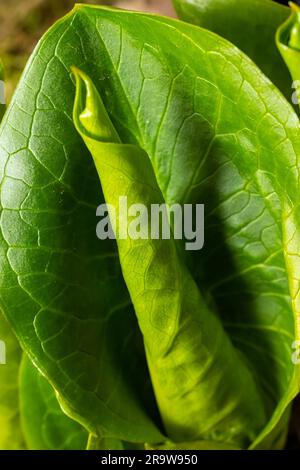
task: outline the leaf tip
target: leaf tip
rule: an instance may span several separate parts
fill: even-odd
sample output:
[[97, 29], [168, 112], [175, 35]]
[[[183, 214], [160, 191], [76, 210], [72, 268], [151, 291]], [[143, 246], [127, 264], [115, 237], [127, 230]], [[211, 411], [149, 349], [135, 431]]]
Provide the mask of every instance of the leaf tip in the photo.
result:
[[287, 3], [289, 4], [289, 6], [293, 12], [300, 13], [300, 9], [299, 5], [295, 4], [295, 3], [291, 1]]
[[73, 111], [73, 119], [75, 126], [80, 134], [102, 142], [119, 143], [120, 141], [119, 137], [111, 121], [102, 99], [95, 85], [90, 77], [77, 67], [73, 65], [70, 69], [75, 78], [76, 84], [76, 92]]

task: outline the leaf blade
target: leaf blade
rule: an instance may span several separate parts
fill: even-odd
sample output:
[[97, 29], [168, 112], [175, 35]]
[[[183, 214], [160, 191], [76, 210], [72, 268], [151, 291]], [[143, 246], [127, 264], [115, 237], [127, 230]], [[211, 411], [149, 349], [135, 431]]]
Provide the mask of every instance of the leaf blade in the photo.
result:
[[19, 404], [19, 388], [18, 381], [21, 358], [22, 353], [19, 347], [18, 343], [2, 313], [0, 311], [0, 339], [3, 343], [5, 347], [5, 352], [6, 364], [0, 363], [0, 450], [18, 450], [26, 448], [21, 427]]
[[61, 410], [56, 399], [54, 391], [26, 356], [24, 354], [21, 366], [20, 379], [21, 415], [22, 425], [28, 449], [33, 450], [85, 450], [88, 437], [87, 432], [77, 423], [65, 416]]
[[[205, 202], [209, 214], [207, 228], [208, 243], [204, 255], [186, 259], [195, 280], [216, 306], [216, 310], [235, 346], [250, 361], [271, 416], [281, 402], [273, 427], [297, 390], [296, 369], [290, 362], [290, 344], [297, 335], [293, 309], [288, 281], [300, 279], [296, 259], [290, 258], [292, 275], [285, 270], [285, 254], [295, 254], [290, 234], [289, 250], [283, 250], [281, 217], [286, 199], [292, 207], [292, 219], [283, 227], [291, 234], [298, 226], [295, 208], [298, 204], [298, 120], [287, 102], [246, 57], [221, 38], [204, 30], [163, 18], [96, 8], [78, 7], [70, 16], [54, 27], [41, 43], [13, 100], [23, 109], [25, 104], [30, 117], [20, 117], [12, 105], [1, 127], [1, 179], [6, 179], [1, 196], [1, 262], [5, 275], [1, 280], [1, 303], [24, 347], [58, 391], [64, 408], [95, 434], [105, 431], [110, 436], [135, 441], [149, 438], [141, 417], [137, 419], [133, 430], [130, 410], [125, 419], [111, 425], [113, 413], [104, 411], [91, 392], [100, 369], [105, 400], [114, 384], [104, 362], [99, 370], [93, 362], [75, 359], [75, 370], [62, 356], [80, 348], [84, 331], [92, 340], [92, 356], [99, 358], [99, 344], [101, 340], [121, 383], [112, 398], [113, 408], [120, 412], [119, 395], [124, 396], [149, 417], [155, 416], [141, 392], [142, 386], [124, 373], [134, 357], [138, 358], [131, 375], [142, 365], [141, 381], [149, 380], [141, 346], [130, 348], [125, 359], [118, 354], [123, 341], [117, 331], [137, 328], [129, 296], [122, 278], [114, 244], [104, 249], [94, 240], [94, 214], [100, 191], [95, 171], [71, 121], [74, 92], [68, 69], [74, 64], [89, 73], [102, 97], [109, 115], [123, 143], [139, 145], [150, 156], [159, 186], [167, 202]], [[122, 300], [122, 310], [103, 336], [99, 320], [99, 305], [104, 316], [117, 299], [112, 282], [119, 286], [118, 300]], [[244, 328], [235, 335], [230, 321], [237, 330], [242, 311]], [[163, 439], [150, 425], [152, 442]], [[105, 339], [106, 334], [118, 347], [111, 349]], [[93, 399], [93, 412], [86, 409], [87, 399]], [[113, 281], [108, 277], [113, 265], [117, 272]], [[81, 373], [87, 370], [93, 371], [92, 378]], [[75, 217], [69, 215], [67, 227], [64, 222], [69, 210]], [[26, 209], [35, 210], [26, 220]], [[98, 289], [102, 276], [107, 281]], [[159, 418], [154, 417], [153, 421], [160, 428]], [[52, 74], [60, 85], [59, 94]], [[15, 213], [21, 212], [27, 223]], [[217, 264], [220, 272], [211, 272]], [[133, 32], [133, 18], [138, 18]], [[60, 201], [52, 195], [62, 194]], [[26, 306], [26, 323], [22, 320]], [[18, 123], [17, 130], [12, 128], [12, 123]], [[225, 74], [227, 81], [218, 80]], [[51, 343], [49, 333], [56, 339]], [[52, 250], [56, 255], [49, 260]]]
[[180, 19], [192, 23], [208, 29], [229, 40], [249, 56], [284, 94], [289, 101], [291, 97], [291, 80], [288, 72], [276, 49], [274, 38], [276, 31], [280, 24], [284, 22], [290, 14], [288, 8], [273, 1], [267, 0], [193, 0], [173, 0], [174, 6]]

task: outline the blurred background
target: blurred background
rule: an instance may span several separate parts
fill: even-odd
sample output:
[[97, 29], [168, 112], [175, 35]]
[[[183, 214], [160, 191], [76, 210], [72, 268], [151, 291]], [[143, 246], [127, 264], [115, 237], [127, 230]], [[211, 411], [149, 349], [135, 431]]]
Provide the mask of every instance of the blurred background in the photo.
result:
[[[5, 67], [7, 103], [10, 99], [14, 89], [31, 52], [39, 39], [48, 28], [59, 18], [71, 10], [75, 3], [101, 4], [120, 7], [125, 9], [129, 9], [152, 12], [170, 16], [176, 16], [172, 6], [171, 0], [80, 0], [76, 1], [72, 0], [0, 0], [0, 55]], [[290, 432], [287, 447], [291, 449], [300, 449], [300, 398], [295, 402], [293, 411]], [[280, 3], [287, 4], [289, 0], [276, 0]], [[296, 3], [300, 3], [300, 0], [292, 0]]]
[[36, 43], [42, 35], [56, 20], [70, 11], [75, 3], [101, 4], [115, 6], [127, 9], [154, 12], [170, 16], [175, 16], [170, 0], [78, 0], [77, 2], [74, 0], [0, 0], [0, 56], [5, 65], [7, 102], [8, 102], [19, 79], [22, 71], [30, 54]]

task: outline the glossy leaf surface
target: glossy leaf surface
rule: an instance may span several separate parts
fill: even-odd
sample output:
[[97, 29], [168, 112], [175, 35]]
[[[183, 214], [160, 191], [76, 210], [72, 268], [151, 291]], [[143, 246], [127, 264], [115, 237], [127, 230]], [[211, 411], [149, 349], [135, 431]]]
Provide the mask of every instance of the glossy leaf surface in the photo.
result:
[[[292, 343], [298, 337], [299, 293], [299, 122], [291, 107], [273, 85], [245, 55], [225, 40], [206, 30], [165, 18], [101, 8], [79, 6], [47, 33], [34, 53], [2, 124], [0, 132], [1, 217], [0, 221], [1, 305], [25, 349], [56, 389], [64, 409], [94, 434], [134, 442], [160, 443], [166, 439], [153, 401], [156, 395], [161, 414], [172, 439], [183, 442], [186, 436], [228, 443], [234, 441], [242, 445], [271, 447], [285, 428], [276, 429], [290, 402], [298, 391], [298, 369], [291, 361]], [[135, 265], [126, 264], [114, 241], [98, 241], [95, 234], [97, 204], [104, 202], [96, 168], [72, 120], [75, 89], [71, 66], [76, 66], [89, 76], [103, 101], [100, 117], [105, 109], [122, 144], [132, 146], [136, 163], [131, 170], [148, 181], [152, 169], [150, 188], [166, 203], [205, 203], [206, 245], [201, 252], [177, 254], [170, 241], [161, 259], [150, 259], [155, 269], [148, 271], [155, 292], [168, 292], [150, 325], [146, 315], [152, 298], [136, 295], [142, 278], [147, 274], [146, 258], [137, 257]], [[191, 332], [190, 322], [179, 324], [180, 352], [173, 372], [162, 363], [158, 375], [166, 378], [163, 389], [159, 391], [155, 377], [158, 367], [157, 358], [165, 354], [169, 335], [171, 352], [176, 355], [176, 292], [182, 292], [179, 278], [185, 279], [201, 314], [197, 321], [210, 312], [202, 337], [199, 323]], [[205, 410], [204, 389], [215, 396], [218, 405], [207, 421], [195, 428], [195, 416], [183, 423], [189, 402], [173, 409], [175, 424], [166, 417], [167, 403], [180, 401], [180, 385], [188, 376], [187, 393], [198, 380], [200, 404]], [[222, 362], [220, 351], [212, 352], [216, 339], [210, 332], [216, 324], [228, 356], [231, 378], [223, 397]], [[193, 359], [208, 342], [208, 378], [204, 388], [199, 367], [192, 368]], [[249, 412], [256, 403], [258, 411], [249, 428], [224, 430], [221, 412], [232, 422], [247, 423]], [[234, 382], [251, 384], [255, 392], [248, 400], [238, 395]], [[151, 389], [142, 340], [134, 310], [137, 314], [144, 337], [155, 393]], [[129, 193], [129, 197], [149, 198], [149, 192]], [[158, 348], [156, 361], [149, 360], [153, 355], [155, 340]], [[189, 305], [184, 305], [182, 317], [188, 317]], [[108, 143], [106, 160], [111, 157]], [[141, 154], [147, 166], [138, 161]]]
[[208, 29], [229, 40], [249, 56], [284, 94], [289, 101], [291, 101], [292, 89], [292, 82], [288, 70], [275, 45], [275, 36], [277, 28], [288, 18], [290, 12], [289, 8], [279, 4], [272, 0], [172, 0], [180, 19]]

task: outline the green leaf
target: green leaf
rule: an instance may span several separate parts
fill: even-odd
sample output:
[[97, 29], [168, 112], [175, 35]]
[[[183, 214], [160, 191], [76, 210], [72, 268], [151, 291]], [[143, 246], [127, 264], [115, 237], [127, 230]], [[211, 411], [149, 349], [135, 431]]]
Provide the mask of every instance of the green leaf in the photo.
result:
[[87, 445], [88, 450], [124, 450], [124, 446], [122, 442], [122, 441], [114, 439], [107, 439], [99, 438], [96, 436], [91, 435], [89, 436], [88, 447]]
[[[157, 400], [165, 423], [179, 442], [196, 435], [220, 443], [240, 443], [244, 446], [271, 448], [287, 428], [281, 422], [292, 399], [299, 391], [299, 368], [291, 360], [293, 341], [299, 338], [299, 165], [298, 156], [300, 152], [299, 120], [286, 100], [247, 57], [225, 40], [206, 30], [165, 18], [104, 8], [77, 6], [73, 12], [54, 26], [39, 43], [17, 89], [0, 129], [0, 175], [1, 179], [0, 258], [1, 271], [0, 304], [28, 354], [57, 391], [64, 410], [100, 438], [157, 444], [164, 441], [145, 362], [145, 352], [134, 312], [135, 308], [143, 332]], [[92, 160], [73, 124], [72, 113], [75, 90], [70, 71], [72, 65], [82, 70], [90, 78], [103, 102], [94, 101], [97, 119], [104, 117], [104, 108], [122, 144], [107, 143], [107, 155], [101, 154], [102, 161], [112, 158], [122, 165], [122, 158], [134, 176], [143, 178], [127, 195], [153, 199], [153, 195], [168, 203], [204, 203], [206, 208], [205, 248], [192, 253], [175, 252], [174, 242], [165, 242], [161, 260], [155, 257], [149, 278], [159, 292], [168, 284], [167, 294], [155, 302], [156, 315], [151, 326], [146, 310], [147, 294], [137, 297], [137, 289], [147, 272], [144, 259], [137, 257], [131, 272], [122, 255], [121, 265], [115, 241], [97, 241], [95, 233], [97, 205], [104, 200]], [[185, 324], [179, 323], [178, 336], [185, 344], [176, 343], [176, 289], [183, 294]], [[204, 353], [203, 345], [207, 345], [207, 379], [197, 356]], [[225, 351], [211, 351], [216, 340], [215, 332], [219, 332]], [[162, 355], [171, 336], [170, 355], [176, 358], [172, 373], [168, 355]], [[203, 337], [199, 322], [191, 328], [196, 307], [203, 323]], [[194, 295], [186, 296], [180, 280], [181, 275]], [[248, 387], [254, 392], [242, 396], [237, 392]], [[197, 404], [204, 417], [190, 412]], [[116, 146], [121, 145], [119, 161], [114, 153]], [[193, 384], [199, 391], [199, 404], [193, 392]], [[109, 124], [104, 131], [107, 140], [112, 129]], [[159, 391], [166, 360], [165, 382]], [[152, 184], [143, 192], [141, 187], [146, 181]], [[98, 136], [98, 121], [91, 139]], [[233, 426], [225, 429], [222, 418]], [[186, 400], [179, 394], [184, 385]], [[173, 401], [182, 405], [168, 409]], [[230, 373], [223, 381], [223, 368]], [[157, 301], [164, 307], [159, 313]], [[189, 317], [186, 307], [193, 308]], [[206, 414], [206, 401], [211, 413]]]
[[[175, 442], [214, 438], [217, 430], [219, 440], [236, 443], [243, 447], [252, 442], [266, 420], [264, 408], [250, 370], [231, 343], [220, 322], [205, 304], [196, 284], [177, 254], [174, 240], [132, 240], [128, 233], [126, 239], [117, 238], [122, 271], [134, 305], [144, 339], [148, 362], [159, 408], [169, 436]], [[107, 115], [103, 113], [103, 103], [93, 84], [85, 74], [75, 70], [78, 90], [75, 105], [74, 120], [94, 159], [106, 201], [121, 215], [120, 198], [126, 196], [128, 207], [134, 204], [142, 204], [151, 210], [151, 204], [162, 204], [164, 200], [157, 183], [149, 157], [141, 148], [131, 145], [122, 145]], [[124, 220], [119, 216], [119, 225], [124, 225]], [[201, 420], [195, 420], [194, 416], [201, 416]], [[217, 408], [219, 417], [214, 416]], [[222, 393], [218, 387], [222, 383]]]
[[287, 69], [276, 47], [274, 38], [278, 27], [286, 20], [289, 15], [290, 9], [271, 0], [173, 0], [174, 6], [180, 19], [208, 29], [229, 40], [249, 56], [271, 80], [284, 94], [290, 102], [292, 92], [291, 85], [291, 79]]
[[[89, 44], [87, 51], [81, 49], [81, 36], [89, 34], [90, 22], [85, 10], [78, 7], [73, 13], [59, 23], [46, 35], [33, 55], [4, 120], [0, 137], [1, 219], [0, 261], [1, 267], [1, 303], [21, 342], [30, 357], [58, 392], [58, 398], [64, 410], [94, 434], [110, 438], [120, 438], [135, 442], [160, 442], [163, 438], [152, 417], [160, 424], [145, 359], [142, 340], [121, 271], [114, 242], [102, 243], [96, 238], [96, 208], [102, 201], [96, 173], [82, 145], [72, 122], [74, 87], [70, 79], [69, 65], [82, 62], [85, 54], [93, 54], [93, 44]], [[75, 30], [71, 24], [74, 19], [77, 23]]]
[[[289, 69], [291, 74], [294, 81], [300, 80], [300, 7], [295, 4], [291, 3], [292, 7], [292, 11], [290, 17], [278, 28], [276, 36], [276, 43], [279, 50], [285, 62]], [[299, 82], [297, 85], [299, 88]]]
[[77, 423], [66, 416], [60, 408], [52, 388], [47, 381], [34, 366], [28, 358], [24, 355], [21, 367], [20, 380], [20, 397], [21, 419], [27, 446], [31, 450], [84, 450], [87, 444], [88, 436], [87, 432]]
[[189, 442], [175, 444], [171, 442], [167, 442], [163, 445], [154, 447], [146, 446], [146, 450], [172, 450], [176, 451], [181, 450], [190, 450], [188, 449], [195, 450], [242, 450], [237, 447], [235, 447], [227, 443], [216, 442], [208, 441], [193, 441]]
[[0, 313], [0, 400], [0, 450], [18, 450], [24, 448], [24, 442], [21, 428], [19, 408], [19, 388], [18, 384], [19, 368], [22, 354], [17, 341], [11, 330], [11, 329], [1, 312]]

